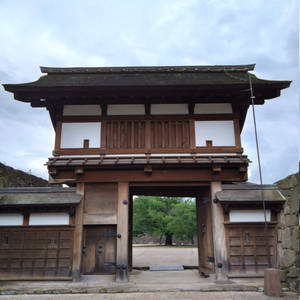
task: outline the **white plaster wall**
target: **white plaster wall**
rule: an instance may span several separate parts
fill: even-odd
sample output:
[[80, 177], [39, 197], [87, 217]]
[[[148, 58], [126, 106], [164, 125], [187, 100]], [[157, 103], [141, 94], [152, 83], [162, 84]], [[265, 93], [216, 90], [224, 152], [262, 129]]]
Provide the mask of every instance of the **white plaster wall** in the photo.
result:
[[231, 114], [232, 112], [232, 107], [231, 103], [197, 103], [196, 105], [195, 103], [194, 113], [197, 114]]
[[101, 106], [99, 105], [64, 105], [63, 114], [65, 116], [88, 116], [101, 115], [102, 111], [101, 110]]
[[124, 104], [120, 105], [108, 105], [107, 112], [108, 115], [144, 115], [145, 113], [145, 106], [142, 104]]
[[23, 216], [22, 214], [18, 214], [9, 213], [5, 214], [0, 214], [0, 226], [16, 226], [23, 225]]
[[69, 223], [69, 214], [67, 213], [31, 213], [29, 219], [29, 225], [68, 225]]
[[101, 128], [101, 122], [87, 122], [85, 123], [62, 123], [61, 144], [61, 148], [83, 148], [83, 139], [89, 139], [89, 148], [100, 148]]
[[[263, 210], [255, 209], [253, 210], [230, 210], [229, 215], [230, 222], [264, 222], [264, 212]], [[270, 210], [266, 210], [266, 218], [268, 222], [269, 222], [271, 218], [271, 214]]]
[[154, 115], [165, 115], [188, 114], [188, 104], [152, 104], [151, 107], [151, 114]]
[[213, 146], [235, 146], [234, 123], [230, 120], [228, 121], [195, 121], [195, 125], [196, 145], [197, 147], [206, 146], [206, 140], [213, 140]]

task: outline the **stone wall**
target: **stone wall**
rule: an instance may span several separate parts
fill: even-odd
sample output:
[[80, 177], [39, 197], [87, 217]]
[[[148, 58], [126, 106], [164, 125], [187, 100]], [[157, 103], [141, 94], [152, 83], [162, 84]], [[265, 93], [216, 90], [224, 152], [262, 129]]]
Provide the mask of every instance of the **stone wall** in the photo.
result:
[[299, 291], [300, 273], [299, 237], [299, 199], [300, 195], [299, 184], [299, 173], [288, 176], [284, 179], [277, 182], [276, 183], [287, 200], [278, 216], [278, 265], [281, 282], [283, 287], [285, 286], [294, 291]]

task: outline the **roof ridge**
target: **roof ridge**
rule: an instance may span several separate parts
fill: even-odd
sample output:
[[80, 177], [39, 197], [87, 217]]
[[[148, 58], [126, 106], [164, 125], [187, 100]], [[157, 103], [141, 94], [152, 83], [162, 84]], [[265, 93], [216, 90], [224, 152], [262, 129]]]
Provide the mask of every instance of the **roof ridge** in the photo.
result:
[[86, 73], [142, 73], [146, 72], [157, 73], [168, 73], [177, 72], [181, 73], [188, 72], [223, 72], [224, 70], [234, 72], [245, 72], [249, 71], [254, 70], [256, 64], [249, 64], [245, 65], [222, 65], [182, 66], [135, 66], [113, 67], [49, 67], [41, 66], [40, 69], [42, 73], [53, 74], [58, 74], [71, 73], [75, 74]]

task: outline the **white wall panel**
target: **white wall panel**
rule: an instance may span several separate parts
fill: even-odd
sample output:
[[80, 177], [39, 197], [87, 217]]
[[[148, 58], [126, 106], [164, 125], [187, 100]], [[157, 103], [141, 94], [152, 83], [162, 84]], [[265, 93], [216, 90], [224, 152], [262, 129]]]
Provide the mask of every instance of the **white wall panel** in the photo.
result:
[[68, 225], [69, 223], [69, 214], [67, 213], [31, 213], [29, 219], [29, 225]]
[[234, 126], [233, 121], [229, 120], [230, 121], [195, 121], [195, 125], [196, 145], [197, 147], [206, 146], [206, 140], [212, 140], [212, 146], [235, 146], [235, 141]]
[[101, 106], [99, 105], [64, 105], [63, 114], [65, 116], [90, 116], [101, 115], [102, 111], [101, 110]]
[[124, 104], [120, 105], [108, 105], [107, 112], [108, 115], [144, 115], [145, 113], [145, 106], [142, 104]]
[[231, 103], [197, 103], [196, 105], [195, 103], [194, 113], [197, 114], [231, 114], [232, 112], [232, 107]]
[[16, 226], [23, 225], [23, 215], [21, 214], [8, 213], [6, 214], [0, 214], [0, 226]]
[[[253, 210], [230, 210], [229, 215], [230, 222], [264, 222], [264, 212], [263, 210], [255, 209]], [[266, 210], [266, 216], [268, 223], [271, 219], [271, 214], [270, 210]]]
[[169, 115], [184, 114], [188, 114], [188, 104], [152, 104], [151, 107], [151, 114], [154, 115]]
[[90, 148], [99, 148], [100, 146], [101, 124], [101, 122], [88, 122], [84, 123], [62, 123], [61, 144], [61, 148], [83, 148], [83, 140], [88, 139]]

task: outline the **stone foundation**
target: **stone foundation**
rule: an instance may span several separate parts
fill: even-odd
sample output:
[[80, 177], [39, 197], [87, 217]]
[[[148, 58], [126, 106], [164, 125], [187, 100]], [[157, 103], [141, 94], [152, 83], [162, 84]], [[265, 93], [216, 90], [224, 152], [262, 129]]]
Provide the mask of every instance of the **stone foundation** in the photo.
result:
[[282, 209], [278, 217], [278, 262], [279, 274], [282, 285], [287, 287], [293, 291], [299, 291], [300, 273], [299, 239], [299, 188], [299, 173], [290, 176], [276, 183], [287, 200]]

